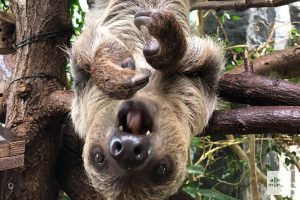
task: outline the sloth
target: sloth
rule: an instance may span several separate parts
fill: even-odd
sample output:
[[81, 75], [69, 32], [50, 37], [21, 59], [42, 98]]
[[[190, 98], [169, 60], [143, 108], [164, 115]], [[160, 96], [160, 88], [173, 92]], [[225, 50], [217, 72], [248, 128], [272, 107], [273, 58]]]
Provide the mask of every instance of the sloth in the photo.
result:
[[192, 137], [202, 131], [207, 124], [215, 108], [217, 99], [216, 94], [217, 83], [224, 60], [222, 48], [211, 39], [207, 37], [199, 37], [191, 35], [188, 16], [190, 7], [188, 0], [97, 0], [86, 17], [86, 28], [74, 43], [70, 53], [75, 92], [72, 105], [71, 116], [76, 131], [80, 137], [84, 139], [83, 158], [85, 171], [95, 189], [109, 200], [158, 200], [167, 199], [179, 189], [185, 179], [189, 145]]

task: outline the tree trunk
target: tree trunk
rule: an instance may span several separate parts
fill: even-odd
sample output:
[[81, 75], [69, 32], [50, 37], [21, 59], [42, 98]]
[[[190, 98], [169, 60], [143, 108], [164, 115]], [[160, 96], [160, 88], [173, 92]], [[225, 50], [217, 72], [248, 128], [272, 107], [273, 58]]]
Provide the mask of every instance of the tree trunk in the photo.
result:
[[[57, 185], [55, 179], [55, 168], [57, 160], [62, 133], [62, 123], [66, 114], [49, 106], [49, 95], [56, 90], [63, 89], [63, 85], [59, 81], [65, 82], [65, 68], [67, 61], [63, 52], [59, 47], [69, 43], [69, 34], [60, 35], [55, 37], [47, 38], [39, 38], [39, 40], [25, 45], [17, 50], [17, 55], [15, 68], [13, 73], [12, 80], [24, 77], [31, 77], [31, 78], [22, 79], [13, 83], [10, 88], [9, 96], [6, 102], [7, 107], [6, 114], [6, 127], [19, 136], [26, 136], [25, 166], [22, 168], [0, 172], [0, 199], [55, 199], [57, 195]], [[12, 0], [11, 7], [16, 16], [16, 37], [18, 42], [43, 33], [52, 32], [63, 32], [70, 30], [71, 24], [69, 12], [69, 1], [57, 0], [47, 0], [43, 1], [29, 0]], [[48, 74], [52, 76], [36, 77], [32, 77], [40, 73]]]

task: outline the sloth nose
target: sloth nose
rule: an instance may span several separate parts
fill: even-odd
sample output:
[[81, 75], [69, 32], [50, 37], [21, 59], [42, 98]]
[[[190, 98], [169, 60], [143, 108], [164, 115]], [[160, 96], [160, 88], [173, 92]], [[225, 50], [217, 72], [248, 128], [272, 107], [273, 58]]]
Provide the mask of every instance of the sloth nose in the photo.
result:
[[110, 154], [117, 162], [120, 166], [120, 167], [130, 170], [128, 169], [133, 169], [138, 167], [142, 165], [146, 161], [149, 156], [151, 150], [150, 148], [151, 144], [151, 140], [145, 135], [136, 135], [124, 133], [116, 133], [112, 138], [109, 143], [109, 150]]

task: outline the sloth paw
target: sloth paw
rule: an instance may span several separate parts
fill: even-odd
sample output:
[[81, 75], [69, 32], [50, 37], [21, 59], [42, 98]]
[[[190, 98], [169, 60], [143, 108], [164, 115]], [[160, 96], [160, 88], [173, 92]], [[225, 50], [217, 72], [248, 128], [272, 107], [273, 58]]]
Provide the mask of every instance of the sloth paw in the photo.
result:
[[140, 73], [135, 70], [135, 64], [133, 58], [126, 59], [118, 65], [112, 62], [108, 59], [103, 59], [103, 61], [99, 60], [91, 69], [91, 77], [93, 81], [98, 87], [101, 90], [110, 97], [116, 99], [125, 99], [129, 98], [135, 94], [139, 90], [146, 86], [149, 80], [151, 73], [149, 69], [141, 69]]
[[154, 68], [158, 70], [165, 71], [171, 71], [175, 69], [177, 63], [181, 60], [185, 53], [187, 44], [185, 36], [182, 28], [173, 13], [167, 10], [159, 10], [157, 11], [144, 11], [136, 13], [134, 19], [135, 26], [140, 29], [143, 25], [148, 29], [149, 33], [154, 37], [154, 39], [147, 41], [144, 47], [143, 52], [146, 59], [149, 64]]

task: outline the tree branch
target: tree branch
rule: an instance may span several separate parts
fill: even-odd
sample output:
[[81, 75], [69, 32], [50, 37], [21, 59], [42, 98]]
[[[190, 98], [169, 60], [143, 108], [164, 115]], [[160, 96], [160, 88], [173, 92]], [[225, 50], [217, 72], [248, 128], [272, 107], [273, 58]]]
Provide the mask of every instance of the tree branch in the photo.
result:
[[219, 83], [219, 88], [220, 96], [226, 100], [237, 103], [243, 103], [253, 105], [273, 105], [271, 106], [280, 105], [287, 105], [300, 106], [300, 85], [292, 83], [287, 81], [269, 78], [246, 73], [241, 74], [227, 74], [222, 76]]
[[206, 135], [218, 135], [231, 134], [268, 133], [278, 133], [299, 134], [300, 124], [300, 107], [290, 106], [279, 106], [273, 107], [251, 107], [247, 108], [235, 109], [224, 111], [215, 111], [213, 115], [207, 128], [204, 133]]
[[[300, 125], [300, 106], [267, 106], [263, 107], [253, 107], [237, 109], [215, 111], [205, 132], [206, 135], [221, 135], [233, 133], [236, 134], [263, 133], [282, 133], [280, 132], [295, 134], [299, 133]], [[61, 110], [69, 111], [71, 103], [71, 93], [67, 91], [61, 91], [53, 93], [57, 102], [56, 104], [62, 106]], [[64, 102], [59, 103], [60, 99]]]
[[253, 200], [259, 200], [259, 196], [258, 181], [256, 170], [257, 166], [256, 167], [255, 150], [255, 134], [254, 136], [253, 134], [249, 136], [250, 140], [249, 145], [249, 152], [248, 156], [249, 160], [249, 171], [250, 183], [251, 195]]
[[[300, 76], [300, 47], [299, 45], [292, 48], [290, 48], [278, 51], [268, 54], [265, 55], [253, 60], [253, 65], [254, 73], [260, 75], [269, 76], [274, 74], [280, 76], [278, 77], [287, 78], [291, 78]], [[230, 74], [239, 74], [243, 72], [244, 72], [244, 67], [245, 66], [241, 65], [228, 72]]]
[[289, 4], [290, 3], [296, 2], [297, 0], [248, 0], [244, 1], [238, 0], [240, 1], [221, 1], [223, 2], [218, 1], [198, 2], [194, 3], [191, 7], [191, 10], [206, 10], [210, 9], [215, 10], [244, 10], [250, 8], [269, 7], [275, 7]]
[[47, 110], [50, 112], [51, 112], [51, 116], [64, 115], [69, 113], [71, 108], [71, 103], [73, 96], [73, 92], [71, 91], [57, 90], [50, 94], [49, 98], [47, 100], [48, 105], [46, 109]]

